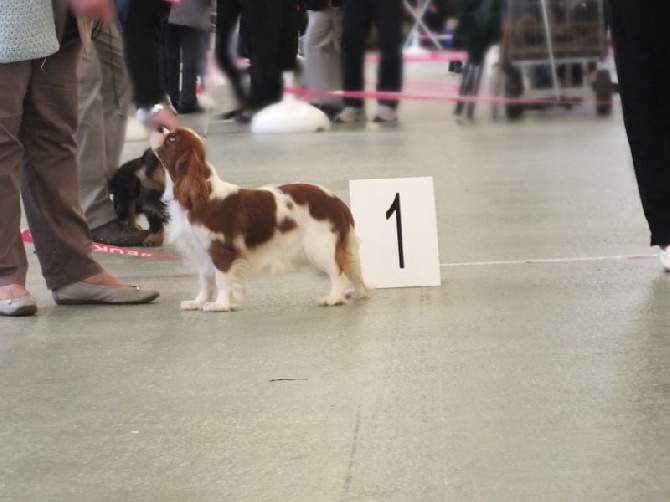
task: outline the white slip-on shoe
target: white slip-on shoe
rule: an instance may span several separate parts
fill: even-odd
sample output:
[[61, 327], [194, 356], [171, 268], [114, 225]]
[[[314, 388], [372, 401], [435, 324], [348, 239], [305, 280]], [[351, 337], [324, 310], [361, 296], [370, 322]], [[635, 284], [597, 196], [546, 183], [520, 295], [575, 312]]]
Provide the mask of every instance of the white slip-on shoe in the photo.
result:
[[362, 108], [347, 106], [342, 109], [342, 110], [333, 120], [334, 123], [350, 124], [361, 123], [366, 122], [367, 118], [365, 112]]
[[0, 316], [18, 317], [23, 316], [29, 316], [34, 315], [37, 311], [37, 306], [35, 298], [28, 293], [22, 296], [3, 300], [0, 300]]
[[94, 304], [117, 305], [130, 305], [150, 303], [160, 296], [157, 291], [143, 289], [137, 286], [123, 285], [106, 286], [89, 284], [82, 281], [78, 281], [59, 288], [52, 291], [52, 295], [55, 301], [59, 305], [75, 305]]

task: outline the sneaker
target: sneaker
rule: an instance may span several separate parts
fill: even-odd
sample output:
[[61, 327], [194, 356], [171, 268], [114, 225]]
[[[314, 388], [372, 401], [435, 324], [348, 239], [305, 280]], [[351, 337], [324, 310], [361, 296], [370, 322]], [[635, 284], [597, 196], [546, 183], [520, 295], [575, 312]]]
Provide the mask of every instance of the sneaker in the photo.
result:
[[392, 123], [397, 122], [398, 118], [397, 117], [396, 109], [386, 105], [378, 105], [377, 113], [374, 118], [373, 121], [377, 123]]
[[663, 267], [664, 271], [670, 273], [670, 245], [665, 246], [659, 246], [659, 251], [660, 251], [659, 255], [662, 267]]
[[123, 222], [118, 220], [112, 220], [105, 224], [91, 230], [91, 235], [94, 242], [122, 247], [134, 247], [143, 246], [144, 241], [148, 235], [148, 231], [131, 228]]
[[361, 123], [365, 122], [367, 119], [365, 112], [362, 108], [356, 107], [347, 106], [334, 118], [333, 122], [338, 123], [348, 124]]

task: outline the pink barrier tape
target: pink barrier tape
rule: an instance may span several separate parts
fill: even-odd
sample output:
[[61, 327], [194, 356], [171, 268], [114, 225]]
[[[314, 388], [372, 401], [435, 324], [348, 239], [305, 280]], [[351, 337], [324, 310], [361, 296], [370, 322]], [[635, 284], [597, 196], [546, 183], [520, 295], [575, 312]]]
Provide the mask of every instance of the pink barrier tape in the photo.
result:
[[372, 91], [343, 91], [317, 92], [299, 88], [291, 87], [285, 87], [284, 92], [297, 95], [308, 101], [318, 96], [347, 97], [353, 98], [401, 101], [420, 101], [443, 102], [453, 103], [460, 102], [467, 103], [471, 102], [476, 103], [494, 103], [532, 105], [561, 106], [577, 106], [585, 104], [595, 104], [596, 100], [574, 100], [564, 99], [558, 100], [549, 98], [543, 99], [531, 99], [484, 96], [432, 95], [398, 92]]
[[[467, 61], [467, 52], [463, 51], [449, 50], [444, 50], [440, 51], [434, 50], [431, 51], [427, 50], [418, 52], [407, 52], [403, 53], [403, 61], [408, 63], [419, 62], [440, 62], [463, 61]], [[377, 52], [367, 52], [365, 58], [366, 62], [378, 62], [380, 59], [380, 54]], [[236, 62], [239, 69], [247, 69], [250, 65], [250, 60], [247, 58], [237, 58]]]
[[[145, 258], [173, 261], [181, 261], [180, 257], [132, 249], [94, 242], [92, 244], [92, 251], [102, 253], [120, 256], [125, 256]], [[29, 230], [26, 229], [21, 232], [22, 239], [25, 244], [34, 244], [32, 236]]]
[[[447, 93], [458, 93], [460, 87], [459, 83], [432, 82], [414, 81], [409, 81], [404, 84], [404, 89], [413, 89], [426, 90], [432, 92], [437, 92], [442, 94]], [[366, 84], [373, 88], [376, 84], [376, 81], [366, 81]]]
[[[440, 62], [463, 61], [467, 60], [467, 52], [461, 51], [446, 50], [444, 51], [439, 51], [405, 52], [403, 55], [403, 61], [408, 63], [421, 62]], [[364, 59], [368, 62], [378, 62], [380, 58], [379, 53], [368, 53]]]
[[[466, 62], [468, 58], [467, 52], [460, 50], [427, 50], [418, 52], [403, 52], [403, 61], [408, 63], [431, 62]], [[377, 52], [368, 52], [365, 57], [365, 62], [378, 62], [380, 59], [380, 54]], [[238, 68], [243, 69], [249, 67], [250, 63], [249, 59], [245, 58], [237, 58]], [[608, 56], [613, 56], [613, 51], [611, 46], [608, 51]]]

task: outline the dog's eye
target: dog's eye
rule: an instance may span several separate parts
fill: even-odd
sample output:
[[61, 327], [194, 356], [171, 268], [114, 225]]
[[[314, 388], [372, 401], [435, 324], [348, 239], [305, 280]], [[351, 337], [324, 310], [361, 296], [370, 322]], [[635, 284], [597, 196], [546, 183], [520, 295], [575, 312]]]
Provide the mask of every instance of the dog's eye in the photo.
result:
[[172, 133], [168, 134], [166, 138], [167, 141], [172, 143], [176, 141], [176, 135], [173, 131]]

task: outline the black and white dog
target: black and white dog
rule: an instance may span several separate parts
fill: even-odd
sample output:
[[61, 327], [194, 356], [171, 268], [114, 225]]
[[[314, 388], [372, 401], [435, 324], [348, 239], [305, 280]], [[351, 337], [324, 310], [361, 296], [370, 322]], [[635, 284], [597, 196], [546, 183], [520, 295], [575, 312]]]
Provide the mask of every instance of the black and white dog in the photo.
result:
[[140, 228], [138, 224], [138, 217], [144, 214], [149, 224], [149, 234], [144, 241], [145, 246], [159, 246], [163, 244], [164, 238], [164, 228], [168, 219], [166, 206], [162, 199], [165, 186], [165, 170], [151, 149], [147, 149], [141, 157], [128, 161], [119, 168], [109, 183], [109, 188], [113, 198], [114, 208], [119, 220], [123, 221], [133, 228]]

